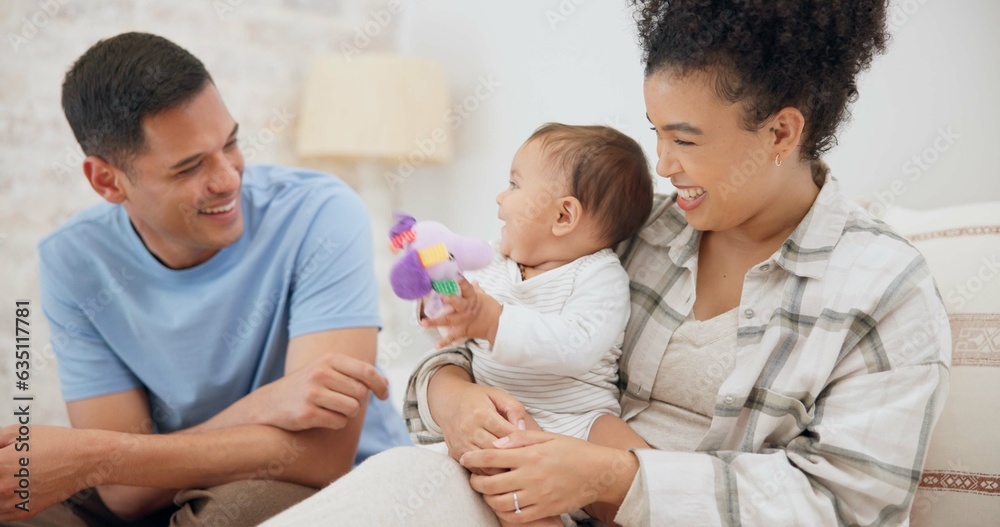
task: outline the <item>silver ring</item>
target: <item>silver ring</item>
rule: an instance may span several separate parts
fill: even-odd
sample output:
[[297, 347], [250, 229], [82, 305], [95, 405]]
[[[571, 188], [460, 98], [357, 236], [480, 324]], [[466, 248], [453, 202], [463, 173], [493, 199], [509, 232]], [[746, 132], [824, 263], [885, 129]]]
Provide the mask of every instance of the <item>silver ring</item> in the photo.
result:
[[515, 514], [521, 514], [521, 510], [519, 506], [518, 498], [516, 492], [513, 493], [513, 498], [515, 509]]

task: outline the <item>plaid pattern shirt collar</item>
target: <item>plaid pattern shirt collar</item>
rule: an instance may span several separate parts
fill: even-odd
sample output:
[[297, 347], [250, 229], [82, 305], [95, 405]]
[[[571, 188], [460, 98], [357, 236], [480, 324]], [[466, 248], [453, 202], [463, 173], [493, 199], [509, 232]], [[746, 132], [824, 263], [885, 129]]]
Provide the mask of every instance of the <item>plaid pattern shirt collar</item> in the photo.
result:
[[[650, 220], [637, 237], [646, 249], [636, 256], [636, 240], [626, 241], [618, 247], [618, 253], [632, 278], [633, 314], [626, 331], [625, 352], [621, 361], [621, 386], [623, 393], [623, 417], [628, 418], [647, 407], [653, 381], [665, 346], [673, 332], [690, 312], [694, 302], [694, 279], [701, 233], [688, 224], [674, 196], [659, 195]], [[776, 265], [793, 275], [805, 279], [822, 279], [834, 248], [841, 238], [850, 215], [851, 205], [841, 192], [837, 180], [828, 175], [810, 210], [786, 241], [761, 267]], [[636, 309], [654, 312], [636, 317]], [[644, 350], [639, 356], [632, 356], [635, 349]], [[635, 267], [648, 267], [648, 273]]]

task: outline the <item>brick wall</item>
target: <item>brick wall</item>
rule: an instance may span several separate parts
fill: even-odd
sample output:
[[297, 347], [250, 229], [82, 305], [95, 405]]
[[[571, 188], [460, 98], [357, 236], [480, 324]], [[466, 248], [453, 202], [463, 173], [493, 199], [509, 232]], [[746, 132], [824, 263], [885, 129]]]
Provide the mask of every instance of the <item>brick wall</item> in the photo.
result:
[[[188, 49], [207, 65], [231, 112], [240, 123], [244, 153], [249, 161], [294, 164], [294, 116], [303, 79], [313, 58], [325, 54], [392, 50], [396, 24], [372, 13], [383, 8], [384, 0], [199, 0], [142, 2], [101, 0], [3, 1], [0, 5], [0, 26], [4, 38], [0, 50], [0, 319], [0, 404], [0, 425], [12, 423], [9, 394], [13, 393], [13, 356], [8, 356], [14, 336], [12, 317], [14, 299], [32, 299], [34, 308], [32, 320], [34, 359], [32, 366], [33, 423], [67, 423], [47, 331], [38, 301], [36, 244], [40, 238], [78, 211], [99, 201], [80, 171], [82, 155], [63, 116], [59, 102], [62, 77], [74, 60], [96, 41], [128, 30], [157, 33]], [[271, 124], [275, 112], [292, 116], [288, 127], [272, 128]]]

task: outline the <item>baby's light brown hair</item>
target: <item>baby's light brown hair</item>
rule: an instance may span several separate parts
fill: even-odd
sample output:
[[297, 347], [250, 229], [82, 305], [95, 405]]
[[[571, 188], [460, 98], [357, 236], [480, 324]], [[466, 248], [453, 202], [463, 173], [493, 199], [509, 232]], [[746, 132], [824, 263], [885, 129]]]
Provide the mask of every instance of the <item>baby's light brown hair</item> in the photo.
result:
[[644, 224], [651, 212], [654, 192], [652, 176], [643, 150], [635, 140], [613, 128], [606, 126], [587, 126], [547, 123], [534, 131], [527, 141], [539, 140], [542, 151], [550, 155], [557, 166], [568, 174], [569, 192], [579, 200], [586, 214], [592, 215], [600, 226], [600, 236], [610, 246], [635, 235]]

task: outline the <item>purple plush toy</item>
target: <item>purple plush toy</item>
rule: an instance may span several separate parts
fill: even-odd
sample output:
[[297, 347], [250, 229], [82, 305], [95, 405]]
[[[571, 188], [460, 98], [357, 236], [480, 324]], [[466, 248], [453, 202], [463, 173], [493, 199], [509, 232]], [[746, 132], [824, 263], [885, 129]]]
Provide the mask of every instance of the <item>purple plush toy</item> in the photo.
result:
[[436, 317], [448, 307], [441, 301], [441, 295], [456, 295], [460, 293], [458, 283], [463, 271], [471, 271], [485, 268], [493, 259], [493, 251], [487, 242], [457, 235], [440, 223], [431, 221], [417, 221], [411, 216], [398, 213], [394, 215], [396, 222], [390, 230], [390, 248], [395, 252], [404, 251], [390, 272], [390, 283], [395, 294], [402, 299], [411, 300], [424, 299], [424, 313], [430, 317]]

